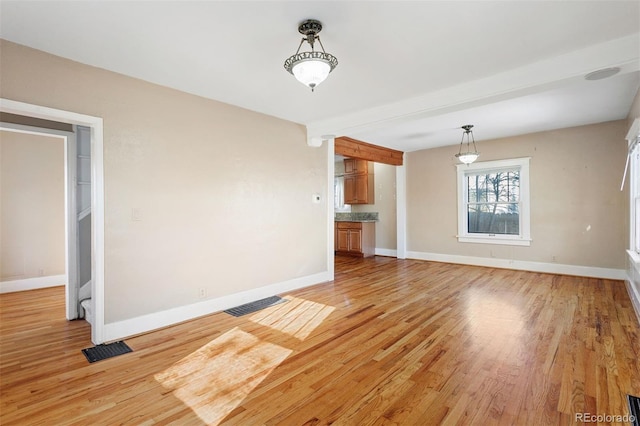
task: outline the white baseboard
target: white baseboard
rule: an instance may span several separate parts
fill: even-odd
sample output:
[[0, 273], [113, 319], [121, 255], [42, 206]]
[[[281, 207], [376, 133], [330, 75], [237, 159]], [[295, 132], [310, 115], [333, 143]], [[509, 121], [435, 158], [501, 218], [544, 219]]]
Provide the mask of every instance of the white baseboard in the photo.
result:
[[375, 255], [385, 256], [392, 257], [397, 257], [397, 250], [393, 249], [376, 248], [375, 251]]
[[628, 278], [625, 283], [630, 298], [639, 324], [640, 324], [640, 294], [638, 289], [633, 284]]
[[625, 280], [627, 276], [625, 269], [618, 269], [549, 263], [526, 261], [507, 259], [489, 258], [455, 255], [407, 251], [407, 258], [432, 261], [499, 268], [558, 274], [590, 277], [608, 279]]
[[19, 280], [6, 281], [0, 282], [0, 294], [14, 292], [30, 290], [65, 285], [67, 279], [66, 275], [57, 275], [53, 276], [48, 276], [28, 278]]
[[224, 310], [260, 299], [332, 280], [329, 273], [325, 271], [317, 274], [298, 278], [250, 290], [171, 309], [112, 323], [104, 324], [104, 342], [119, 340], [135, 335], [147, 332]]
[[629, 257], [627, 275], [625, 282], [639, 325], [640, 323], [640, 260], [635, 252], [627, 251]]

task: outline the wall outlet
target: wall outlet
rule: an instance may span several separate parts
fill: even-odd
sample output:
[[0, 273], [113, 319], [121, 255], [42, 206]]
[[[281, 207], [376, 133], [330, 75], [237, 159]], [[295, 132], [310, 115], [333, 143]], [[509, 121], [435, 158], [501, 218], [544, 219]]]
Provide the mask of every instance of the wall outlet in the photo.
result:
[[38, 268], [38, 276], [44, 276], [44, 269], [40, 268], [39, 270]]
[[201, 298], [205, 298], [207, 296], [207, 292], [205, 288], [200, 288], [199, 291], [199, 297]]

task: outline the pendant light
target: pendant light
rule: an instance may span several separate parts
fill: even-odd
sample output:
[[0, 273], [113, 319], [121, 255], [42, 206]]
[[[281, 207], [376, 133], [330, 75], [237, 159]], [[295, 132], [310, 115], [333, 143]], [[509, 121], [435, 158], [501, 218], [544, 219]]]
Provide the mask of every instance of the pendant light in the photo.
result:
[[[298, 31], [304, 35], [295, 54], [288, 58], [284, 64], [284, 68], [293, 75], [299, 81], [310, 88], [313, 92], [315, 87], [324, 81], [332, 70], [337, 66], [338, 62], [337, 58], [330, 54], [325, 52], [324, 48], [318, 34], [322, 29], [322, 25], [319, 21], [312, 19], [308, 19], [299, 24]], [[301, 52], [300, 54], [300, 49], [305, 41], [311, 46], [311, 51]], [[323, 51], [315, 51], [314, 45], [317, 40]]]
[[[460, 127], [464, 130], [460, 144], [459, 153], [455, 155], [461, 162], [468, 165], [474, 162], [479, 156], [476, 146], [472, 131], [473, 125], [464, 125]], [[466, 137], [466, 151], [463, 153], [464, 145], [465, 135]], [[473, 145], [473, 151], [471, 151], [471, 142]]]

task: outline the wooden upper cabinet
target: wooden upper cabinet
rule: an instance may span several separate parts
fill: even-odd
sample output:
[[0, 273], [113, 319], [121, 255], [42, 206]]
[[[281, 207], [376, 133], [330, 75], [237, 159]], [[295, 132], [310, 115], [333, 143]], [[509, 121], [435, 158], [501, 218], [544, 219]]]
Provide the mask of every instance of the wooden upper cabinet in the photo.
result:
[[373, 163], [365, 160], [353, 159], [349, 158], [344, 160], [345, 172], [346, 175], [359, 174], [364, 174], [373, 173]]
[[345, 204], [372, 204], [374, 199], [373, 192], [373, 175], [345, 175], [344, 180], [344, 192]]
[[365, 160], [353, 159], [344, 159], [345, 168], [344, 183], [344, 204], [374, 204], [375, 200], [374, 191], [374, 182], [373, 163]]

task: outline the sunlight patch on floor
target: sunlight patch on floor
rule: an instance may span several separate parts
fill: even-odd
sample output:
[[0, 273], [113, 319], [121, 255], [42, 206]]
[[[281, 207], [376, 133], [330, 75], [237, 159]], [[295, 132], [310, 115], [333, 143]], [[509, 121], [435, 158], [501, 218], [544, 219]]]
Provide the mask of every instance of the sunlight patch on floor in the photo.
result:
[[155, 375], [155, 379], [193, 410], [206, 424], [213, 425], [217, 424], [242, 402], [247, 395], [257, 386], [283, 361], [291, 354], [292, 350], [270, 343], [262, 341], [256, 337], [237, 328], [234, 328], [179, 361], [164, 371]]
[[290, 296], [285, 296], [290, 302], [277, 305], [259, 312], [253, 315], [250, 320], [264, 326], [269, 327], [290, 335], [302, 341], [309, 336], [313, 330], [319, 326], [335, 309], [334, 307], [311, 301]]
[[470, 289], [467, 293], [467, 317], [469, 321], [469, 330], [472, 334], [474, 341], [480, 346], [487, 348], [493, 347], [498, 352], [502, 350], [504, 345], [511, 345], [517, 343], [526, 336], [525, 321], [525, 312], [512, 302], [497, 294], [476, 289]]

